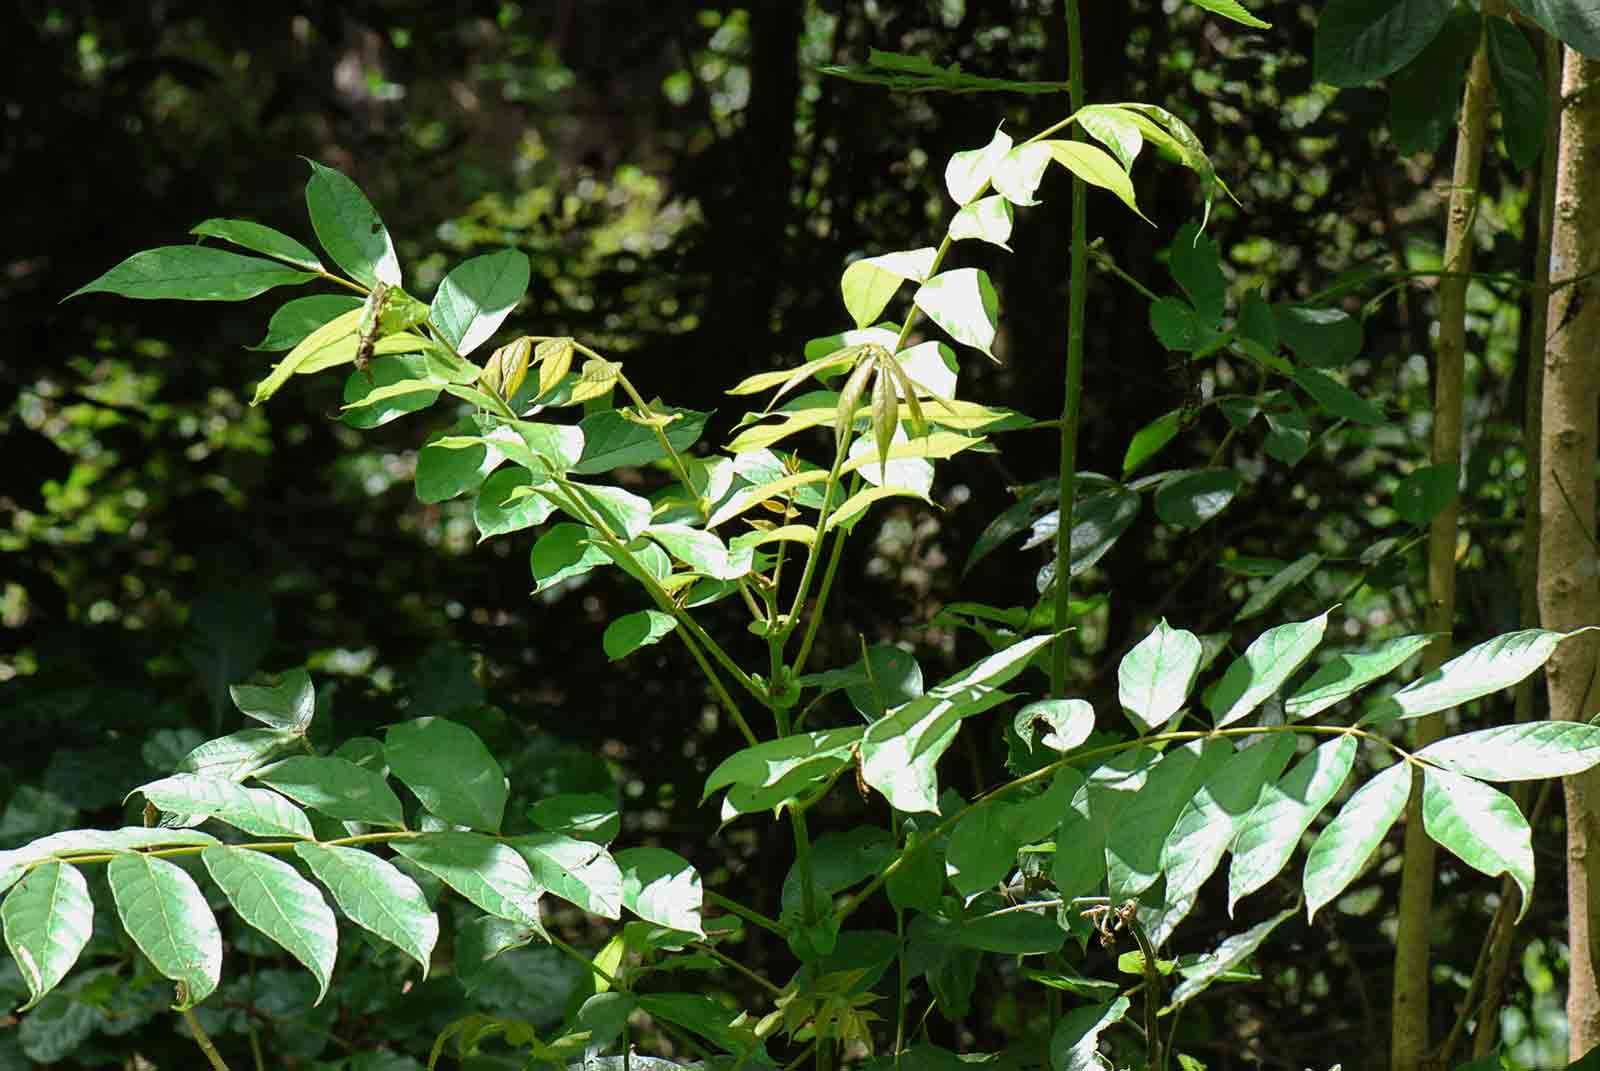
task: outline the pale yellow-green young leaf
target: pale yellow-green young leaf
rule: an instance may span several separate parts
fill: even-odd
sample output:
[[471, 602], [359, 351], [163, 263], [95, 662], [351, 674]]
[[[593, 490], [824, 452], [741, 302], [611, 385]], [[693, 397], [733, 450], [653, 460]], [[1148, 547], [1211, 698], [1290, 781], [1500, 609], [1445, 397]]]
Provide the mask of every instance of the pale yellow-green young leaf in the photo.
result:
[[836, 450], [842, 450], [851, 432], [856, 412], [859, 408], [869, 378], [874, 372], [876, 361], [860, 360], [841, 390], [835, 410], [834, 426]]
[[807, 429], [832, 424], [837, 416], [837, 406], [829, 406], [789, 411], [781, 422], [760, 424], [745, 429], [725, 447], [730, 453], [737, 454], [768, 448], [791, 435]]
[[875, 443], [880, 460], [886, 463], [898, 424], [898, 404], [890, 375], [885, 373], [881, 364], [873, 386], [871, 413]]
[[885, 485], [866, 488], [849, 498], [831, 513], [824, 527], [824, 531], [832, 531], [837, 525], [849, 523], [864, 513], [866, 509], [876, 502], [890, 497], [913, 497], [928, 502], [926, 495], [914, 489], [903, 487]]
[[258, 388], [251, 404], [258, 405], [268, 398], [313, 355], [340, 340], [348, 338], [351, 342], [350, 356], [353, 360], [356, 335], [364, 310], [359, 308], [349, 311], [329, 321], [307, 335], [276, 365]]
[[798, 367], [757, 374], [747, 378], [725, 393], [732, 395], [746, 395], [755, 394], [776, 387], [784, 388], [778, 397], [787, 392], [791, 384], [797, 384], [807, 376], [821, 373], [852, 362], [863, 351], [863, 346], [858, 344], [844, 347], [807, 361]]
[[1084, 131], [1107, 148], [1120, 162], [1124, 171], [1129, 171], [1143, 146], [1144, 138], [1138, 125], [1127, 112], [1113, 106], [1101, 105], [1089, 105], [1080, 109], [1073, 117]]
[[767, 501], [783, 496], [800, 487], [826, 481], [827, 471], [816, 469], [783, 477], [777, 480], [741, 490], [720, 507], [707, 521], [706, 528], [713, 528]]
[[886, 359], [880, 362], [880, 378], [886, 373], [893, 383], [894, 391], [906, 403], [911, 436], [920, 438], [927, 433], [927, 423], [913, 384], [900, 363], [892, 359]]
[[[925, 460], [939, 460], [948, 458], [985, 442], [985, 438], [958, 434], [951, 432], [936, 432], [923, 437], [896, 442], [891, 445], [887, 454], [887, 461], [914, 459]], [[853, 457], [842, 466], [841, 473], [846, 474], [857, 471], [867, 466], [880, 464], [880, 454], [875, 452]]]
[[[539, 365], [540, 370], [539, 387], [539, 397], [545, 396], [566, 376], [572, 364], [574, 352], [574, 340], [564, 337], [545, 340], [539, 343], [535, 351], [535, 360]], [[582, 400], [574, 396], [574, 401]]]
[[989, 184], [996, 164], [1012, 148], [1013, 140], [998, 128], [991, 141], [983, 148], [955, 153], [950, 159], [945, 170], [946, 189], [957, 205], [966, 205], [981, 193]]
[[913, 250], [890, 253], [855, 261], [846, 268], [841, 277], [841, 290], [846, 307], [859, 329], [872, 324], [904, 281], [924, 281], [932, 270], [937, 252], [932, 246]]
[[[494, 351], [478, 383], [507, 401], [515, 395], [527, 376], [533, 350], [532, 340], [525, 336], [514, 340]], [[498, 366], [499, 377], [497, 383], [488, 383], [490, 368]]]
[[[577, 381], [573, 386], [570, 399], [572, 405], [602, 396], [614, 388], [621, 371], [621, 363], [591, 359], [586, 361]], [[541, 385], [543, 382], [543, 368], [541, 368]]]
[[1027, 143], [1010, 150], [996, 167], [993, 176], [993, 183], [995, 190], [1013, 204], [1024, 206], [1039, 204], [1034, 195], [1051, 158], [1047, 143]]
[[1087, 183], [1110, 190], [1141, 218], [1148, 220], [1137, 206], [1134, 189], [1128, 174], [1110, 154], [1095, 146], [1083, 142], [1063, 140], [1052, 140], [1040, 143], [1047, 147], [1052, 158]]

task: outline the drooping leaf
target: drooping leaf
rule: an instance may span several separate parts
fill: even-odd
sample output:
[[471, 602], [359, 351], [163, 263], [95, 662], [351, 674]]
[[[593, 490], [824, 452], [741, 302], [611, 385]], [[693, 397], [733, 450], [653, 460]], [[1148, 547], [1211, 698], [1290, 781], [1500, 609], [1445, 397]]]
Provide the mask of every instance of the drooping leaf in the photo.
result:
[[1158, 517], [1165, 522], [1188, 528], [1197, 528], [1221, 512], [1237, 493], [1241, 482], [1238, 473], [1230, 468], [1211, 468], [1178, 473], [1165, 480], [1155, 492], [1155, 507]]
[[1238, 901], [1269, 883], [1288, 863], [1303, 834], [1347, 779], [1358, 749], [1354, 736], [1342, 736], [1324, 743], [1301, 760], [1280, 782], [1266, 786], [1259, 804], [1242, 823], [1231, 846], [1232, 858], [1229, 874], [1229, 914]]
[[259, 836], [284, 836], [314, 840], [314, 832], [305, 814], [282, 796], [264, 789], [248, 789], [222, 777], [203, 774], [179, 773], [141, 786], [134, 791], [142, 793], [150, 804], [171, 814], [211, 816], [248, 833]]
[[255, 773], [254, 777], [299, 803], [340, 820], [362, 822], [403, 829], [404, 823], [401, 803], [382, 775], [342, 758], [330, 756], [293, 756]]
[[1166, 751], [1149, 771], [1141, 788], [1111, 821], [1104, 838], [1108, 891], [1114, 902], [1142, 895], [1160, 879], [1162, 850], [1181, 814], [1208, 778], [1234, 754], [1232, 746], [1224, 739], [1216, 738], [1204, 741], [1191, 741]]
[[1123, 460], [1122, 473], [1125, 478], [1136, 471], [1173, 439], [1182, 428], [1184, 417], [1183, 410], [1170, 411], [1158, 417], [1135, 433], [1129, 443]]
[[362, 307], [362, 299], [352, 296], [325, 294], [291, 299], [276, 310], [269, 321], [266, 335], [259, 344], [246, 348], [260, 352], [283, 351], [291, 350], [313, 331], [331, 320]]
[[1422, 748], [1415, 756], [1458, 774], [1488, 781], [1517, 781], [1569, 776], [1589, 769], [1600, 762], [1600, 727], [1583, 722], [1544, 721], [1497, 726], [1451, 736]]
[[94, 910], [85, 879], [77, 868], [60, 862], [48, 862], [29, 871], [9, 891], [0, 907], [0, 920], [3, 924], [5, 943], [28, 990], [30, 999], [17, 1011], [30, 1010], [52, 991], [72, 968], [91, 937]]
[[492, 336], [527, 291], [531, 265], [526, 254], [517, 249], [505, 249], [497, 252], [471, 258], [452, 269], [441, 282], [430, 309], [430, 321], [457, 352], [465, 356]]
[[1253, 15], [1237, 0], [1189, 0], [1198, 6], [1251, 28], [1264, 29], [1270, 28], [1271, 24], [1264, 21]]
[[1302, 368], [1295, 371], [1294, 380], [1317, 404], [1324, 412], [1336, 418], [1348, 420], [1371, 427], [1385, 423], [1385, 415], [1382, 409], [1324, 373], [1312, 368]]
[[1239, 828], [1261, 800], [1266, 786], [1277, 780], [1295, 751], [1294, 739], [1287, 734], [1278, 734], [1240, 751], [1217, 766], [1184, 809], [1174, 825], [1162, 851], [1162, 865], [1167, 877], [1167, 896], [1170, 902], [1197, 892], [1215, 870]]
[[273, 729], [304, 733], [310, 724], [315, 712], [315, 692], [309, 675], [304, 669], [298, 668], [285, 672], [271, 685], [232, 685], [229, 689], [230, 696], [241, 713], [265, 724]]
[[1272, 606], [1282, 595], [1296, 586], [1313, 573], [1323, 560], [1321, 554], [1309, 553], [1284, 567], [1270, 577], [1267, 582], [1254, 592], [1234, 617], [1236, 623], [1256, 616]]
[[641, 647], [655, 644], [677, 627], [677, 620], [671, 615], [657, 610], [646, 610], [623, 615], [610, 623], [603, 633], [603, 647], [609, 659], [616, 661], [625, 657]]
[[590, 913], [618, 920], [623, 904], [623, 877], [618, 864], [600, 844], [553, 833], [535, 833], [512, 838], [507, 841], [527, 862], [536, 880], [554, 894]]
[[1513, 0], [1513, 6], [1535, 21], [1548, 32], [1579, 52], [1590, 58], [1600, 58], [1600, 3], [1595, 0]]
[[1454, 126], [1469, 65], [1481, 37], [1483, 18], [1477, 11], [1458, 9], [1452, 13], [1442, 29], [1423, 51], [1391, 77], [1389, 85], [1390, 127], [1396, 146], [1402, 153], [1411, 154], [1436, 151]]
[[415, 882], [385, 860], [365, 850], [341, 846], [302, 843], [295, 845], [295, 853], [330, 891], [339, 909], [357, 925], [395, 946], [419, 964], [425, 980], [439, 929], [438, 920]]
[[1291, 907], [1261, 922], [1242, 933], [1225, 938], [1215, 949], [1201, 958], [1199, 962], [1183, 969], [1185, 978], [1174, 991], [1164, 1013], [1177, 1009], [1196, 997], [1254, 953], [1272, 932], [1295, 913], [1295, 908]]
[[1379, 773], [1354, 793], [1331, 822], [1320, 833], [1308, 852], [1303, 875], [1303, 886], [1307, 902], [1308, 918], [1312, 918], [1320, 908], [1337, 898], [1362, 871], [1406, 805], [1412, 786], [1412, 767], [1403, 761]]
[[1111, 155], [1096, 146], [1084, 142], [1057, 139], [1034, 144], [1045, 146], [1051, 158], [1087, 184], [1106, 189], [1113, 193], [1130, 209], [1143, 220], [1147, 218], [1138, 207], [1135, 192], [1128, 174]]
[[1181, 227], [1169, 247], [1169, 269], [1200, 316], [1214, 322], [1221, 320], [1224, 311], [1227, 285], [1221, 266], [1221, 253], [1215, 240], [1202, 234], [1198, 225], [1191, 222]]
[[305, 193], [309, 215], [318, 239], [333, 261], [364, 286], [372, 287], [378, 282], [397, 287], [401, 284], [400, 268], [390, 236], [374, 208], [356, 184], [341, 172], [307, 159], [312, 171]]
[[496, 838], [479, 833], [450, 831], [423, 834], [413, 839], [393, 841], [394, 850], [440, 880], [487, 913], [543, 932], [538, 901], [544, 889], [534, 878], [528, 865], [514, 849]]
[[1361, 323], [1340, 309], [1296, 306], [1279, 304], [1272, 306], [1277, 329], [1283, 341], [1302, 363], [1319, 368], [1336, 367], [1346, 364], [1360, 353], [1364, 341]]
[[222, 954], [221, 934], [205, 897], [191, 877], [175, 864], [147, 854], [116, 855], [107, 865], [107, 875], [118, 915], [126, 931], [160, 974], [182, 986], [178, 1007], [188, 1008], [204, 1000], [219, 983]]
[[249, 220], [213, 218], [204, 221], [191, 229], [190, 233], [197, 236], [218, 238], [246, 249], [282, 260], [306, 271], [316, 273], [324, 271], [323, 266], [313, 252], [295, 239], [275, 229]]
[[1009, 201], [997, 194], [985, 197], [961, 208], [953, 217], [947, 230], [951, 240], [978, 239], [1010, 251], [1009, 242], [1014, 224], [1014, 212]]
[[390, 726], [385, 736], [385, 756], [395, 777], [411, 789], [429, 812], [448, 822], [484, 830], [499, 830], [508, 793], [504, 771], [477, 734], [459, 723], [438, 717], [424, 717]]
[[1127, 997], [1119, 997], [1109, 1003], [1075, 1008], [1063, 1016], [1051, 1037], [1050, 1046], [1050, 1071], [1098, 1071], [1106, 1065], [1099, 1053], [1099, 1038], [1104, 1031], [1119, 1022], [1126, 1016], [1130, 1003]]
[[950, 835], [946, 850], [946, 865], [948, 878], [955, 889], [963, 898], [994, 887], [1004, 880], [1016, 864], [1016, 854], [1022, 843], [1012, 837], [1004, 815], [1011, 805], [1002, 801], [991, 801], [979, 804], [956, 824]]
[[626, 908], [642, 919], [676, 930], [704, 937], [701, 921], [703, 898], [700, 874], [685, 860], [670, 850], [654, 847], [639, 847], [615, 853], [614, 858], [622, 873], [622, 902]]
[[1188, 630], [1172, 629], [1163, 618], [1146, 638], [1133, 647], [1122, 660], [1118, 668], [1119, 702], [1142, 735], [1159, 729], [1183, 706], [1200, 665], [1202, 647], [1198, 638]]
[[954, 153], [946, 165], [945, 176], [946, 189], [957, 205], [967, 206], [991, 181], [995, 167], [1012, 148], [1012, 139], [997, 128], [989, 144], [979, 149]]
[[317, 276], [265, 258], [247, 256], [208, 246], [189, 245], [160, 247], [136, 253], [68, 296], [68, 300], [82, 294], [101, 292], [137, 299], [160, 299], [234, 301], [250, 299], [276, 286], [300, 284]]
[[1503, 118], [1502, 127], [1508, 157], [1517, 168], [1528, 168], [1538, 159], [1543, 146], [1546, 117], [1546, 94], [1538, 60], [1524, 33], [1507, 18], [1486, 18], [1487, 37], [1486, 42], [1490, 72]]
[[841, 289], [844, 302], [858, 329], [872, 326], [904, 281], [924, 282], [932, 270], [937, 251], [932, 246], [856, 260], [846, 267], [841, 278]]
[[923, 283], [916, 292], [914, 303], [955, 340], [975, 348], [993, 358], [992, 347], [996, 333], [998, 312], [998, 298], [986, 272], [973, 268], [960, 268], [940, 273]]
[[1315, 618], [1270, 629], [1252, 642], [1241, 657], [1231, 664], [1216, 688], [1208, 698], [1207, 705], [1215, 717], [1215, 727], [1221, 728], [1247, 716], [1279, 689], [1321, 643], [1330, 610]]
[[1522, 893], [1518, 922], [1531, 902], [1535, 868], [1530, 827], [1514, 800], [1482, 782], [1441, 769], [1430, 767], [1424, 769], [1423, 820], [1428, 835], [1464, 862], [1492, 878], [1507, 873]]
[[285, 949], [311, 973], [319, 985], [317, 1004], [325, 997], [337, 955], [338, 922], [319, 891], [287, 863], [262, 852], [232, 847], [207, 848], [200, 854], [205, 867], [242, 920]]
[[1390, 640], [1372, 649], [1339, 654], [1323, 665], [1284, 703], [1285, 715], [1291, 721], [1310, 717], [1353, 695], [1363, 687], [1391, 672], [1428, 645], [1432, 638], [1427, 635], [1409, 635]]
[[1452, 0], [1331, 0], [1321, 9], [1315, 36], [1315, 78], [1342, 87], [1362, 86], [1389, 75], [1411, 61], [1439, 33], [1454, 6]]
[[1479, 644], [1369, 708], [1361, 720], [1366, 723], [1380, 722], [1398, 718], [1415, 718], [1451, 708], [1514, 685], [1543, 666], [1562, 640], [1573, 634], [1539, 629], [1530, 629], [1505, 634]]

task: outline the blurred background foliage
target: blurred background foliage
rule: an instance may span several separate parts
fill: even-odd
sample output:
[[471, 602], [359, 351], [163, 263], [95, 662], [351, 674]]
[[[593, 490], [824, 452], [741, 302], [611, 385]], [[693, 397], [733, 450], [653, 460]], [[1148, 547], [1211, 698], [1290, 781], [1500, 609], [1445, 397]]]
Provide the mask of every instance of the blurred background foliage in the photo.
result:
[[[462, 256], [512, 244], [533, 258], [534, 284], [507, 331], [576, 335], [624, 360], [643, 393], [716, 414], [711, 442], [739, 413], [720, 392], [747, 374], [797, 362], [804, 341], [848, 327], [836, 281], [848, 258], [927, 244], [944, 226], [943, 161], [986, 142], [998, 122], [1020, 138], [1066, 114], [1063, 94], [907, 94], [822, 76], [816, 68], [892, 49], [1000, 79], [1064, 79], [1061, 0], [757, 0], [739, 7], [675, 0], [219, 3], [13, 0], [0, 13], [10, 60], [0, 88], [0, 165], [11, 210], [0, 270], [0, 718], [0, 848], [73, 824], [118, 822], [124, 792], [235, 719], [222, 684], [308, 664], [339, 739], [411, 714], [452, 712], [492, 741], [526, 802], [556, 791], [601, 792], [623, 803], [625, 843], [654, 838], [691, 858], [714, 885], [774, 912], [786, 858], [753, 822], [722, 829], [697, 798], [708, 766], [737, 745], [680, 648], [664, 643], [613, 666], [599, 647], [600, 627], [640, 598], [615, 572], [530, 599], [527, 538], [477, 545], [468, 506], [417, 503], [409, 481], [423, 429], [403, 422], [359, 434], [337, 421], [338, 376], [300, 380], [262, 411], [245, 405], [270, 356], [253, 352], [275, 300], [205, 306], [60, 298], [135, 250], [181, 241], [196, 219], [254, 218], [307, 240], [301, 154], [341, 168], [365, 188], [396, 238], [410, 291], [423, 297]], [[1421, 550], [1399, 550], [1350, 596], [1372, 547], [1413, 533], [1393, 507], [1394, 486], [1425, 459], [1432, 284], [1364, 285], [1338, 300], [1365, 328], [1347, 383], [1385, 409], [1384, 425], [1314, 427], [1293, 450], [1231, 427], [1205, 397], [1236, 388], [1226, 365], [1189, 367], [1150, 333], [1148, 298], [1103, 269], [1090, 280], [1083, 467], [1117, 477], [1131, 433], [1187, 400], [1191, 426], [1163, 455], [1164, 467], [1204, 467], [1221, 446], [1247, 488], [1218, 519], [1192, 532], [1159, 523], [1149, 510], [1082, 581], [1096, 601], [1074, 669], [1079, 692], [1112, 711], [1117, 657], [1161, 615], [1197, 632], [1250, 635], [1346, 598], [1352, 641], [1421, 627]], [[1293, 302], [1370, 265], [1426, 269], [1439, 263], [1441, 158], [1399, 155], [1385, 129], [1383, 93], [1311, 84], [1311, 3], [1270, 4], [1273, 29], [1253, 34], [1189, 5], [1130, 0], [1086, 6], [1088, 98], [1162, 103], [1195, 127], [1241, 204], [1219, 203], [1210, 224], [1230, 280], [1230, 316], [1249, 290]], [[1054, 473], [1054, 435], [1025, 431], [948, 463], [936, 507], [885, 505], [849, 549], [816, 668], [852, 661], [862, 640], [907, 646], [934, 679], [984, 647], [939, 611], [960, 598], [1028, 606], [1048, 549], [1011, 542], [962, 575], [968, 549], [1021, 486]], [[569, 968], [538, 949], [509, 954], [467, 991], [446, 972], [406, 988], [400, 964], [351, 946], [339, 991], [309, 1014], [308, 983], [241, 930], [230, 954], [262, 957], [204, 1012], [226, 1052], [266, 1051], [281, 1066], [411, 1067], [443, 1024], [468, 1007], [558, 1018]], [[1384, 1048], [1396, 868], [1391, 851], [1340, 908], [1277, 938], [1257, 959], [1262, 978], [1187, 1011], [1185, 1046], [1215, 1067], [1374, 1066]], [[1515, 628], [1521, 482], [1520, 290], [1473, 287], [1460, 641]], [[969, 252], [1002, 294], [1001, 365], [967, 361], [961, 394], [1049, 419], [1059, 410], [1067, 254], [1067, 183], [1052, 178], [1004, 251]], [[195, 1059], [151, 980], [108, 966], [26, 1021], [0, 1020], [0, 1067], [180, 1065]], [[1094, 194], [1089, 226], [1121, 270], [1162, 295], [1178, 292], [1163, 265], [1168, 242], [1201, 206], [1189, 172], [1153, 166], [1136, 177], [1150, 226]], [[1507, 1041], [1527, 1067], [1562, 1049], [1560, 888], [1549, 881], [1532, 907], [1525, 967], [1506, 1014]], [[1444, 861], [1437, 910], [1440, 983], [1463, 986], [1490, 911], [1487, 884]], [[1528, 182], [1500, 158], [1485, 168], [1479, 270], [1523, 274]], [[952, 1047], [998, 1048], [1025, 1016], [1005, 973], [958, 1024], [931, 1016], [928, 1037]], [[1328, 562], [1259, 617], [1234, 621], [1263, 576], [1313, 550]], [[950, 761], [955, 786], [970, 797], [998, 769], [1007, 745], [997, 729]], [[1181, 951], [1206, 950], [1229, 921], [1210, 897], [1176, 939]], [[750, 936], [743, 960], [781, 983], [795, 966], [782, 945]], [[880, 805], [835, 792], [832, 820], [885, 822]], [[743, 998], [745, 982], [723, 971], [705, 977], [706, 991]], [[731, 616], [718, 633], [739, 652], [762, 657]], [[600, 932], [575, 915], [556, 923], [589, 946]], [[1539, 843], [1553, 865], [1559, 841], [1545, 828]], [[0, 990], [22, 992], [8, 960]]]

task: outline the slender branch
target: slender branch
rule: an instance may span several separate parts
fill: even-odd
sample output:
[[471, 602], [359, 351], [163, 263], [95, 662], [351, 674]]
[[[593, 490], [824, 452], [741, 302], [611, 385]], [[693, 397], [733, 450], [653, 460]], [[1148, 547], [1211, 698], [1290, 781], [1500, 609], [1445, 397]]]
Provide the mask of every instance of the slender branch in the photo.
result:
[[741, 918], [779, 937], [787, 938], [788, 932], [787, 928], [777, 921], [755, 910], [712, 890], [707, 889], [703, 892], [705, 900], [736, 916]]
[[214, 1071], [230, 1071], [229, 1067], [189, 1007], [181, 1007], [180, 1012], [193, 1035], [195, 1041]]

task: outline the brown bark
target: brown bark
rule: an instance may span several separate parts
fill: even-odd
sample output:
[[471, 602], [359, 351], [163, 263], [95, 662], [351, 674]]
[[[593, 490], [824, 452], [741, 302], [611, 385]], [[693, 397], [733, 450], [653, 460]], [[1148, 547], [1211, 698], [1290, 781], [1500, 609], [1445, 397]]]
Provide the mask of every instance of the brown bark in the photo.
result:
[[[1590, 275], [1600, 271], [1600, 62], [1566, 49], [1563, 90], [1551, 272], [1557, 290], [1551, 293], [1542, 413], [1541, 517], [1539, 602], [1543, 627], [1562, 631], [1600, 623], [1600, 584], [1597, 580], [1594, 529], [1596, 498], [1597, 399], [1600, 395], [1600, 285]], [[1570, 965], [1568, 1004], [1571, 1053], [1574, 1059], [1600, 1044], [1600, 992], [1596, 985], [1596, 916], [1600, 895], [1600, 770], [1565, 778]], [[1600, 704], [1595, 687], [1597, 643], [1591, 634], [1564, 642], [1545, 668], [1552, 718], [1587, 721]]]
[[[1446, 218], [1444, 276], [1439, 285], [1439, 338], [1434, 365], [1434, 398], [1431, 460], [1434, 465], [1459, 465], [1461, 453], [1466, 332], [1466, 296], [1473, 259], [1472, 232], [1492, 89], [1485, 47], [1481, 41], [1470, 68], [1459, 114], [1453, 178]], [[1426, 1066], [1429, 1047], [1430, 947], [1436, 847], [1423, 828], [1421, 773], [1417, 770], [1407, 811], [1392, 1003], [1390, 1066], [1395, 1071], [1419, 1071]], [[1430, 524], [1426, 629], [1439, 637], [1424, 652], [1423, 673], [1436, 668], [1450, 656], [1456, 597], [1455, 555], [1458, 537], [1458, 503], [1453, 500]], [[1412, 745], [1419, 749], [1443, 736], [1443, 715], [1431, 715], [1415, 722]], [[1486, 15], [1496, 5], [1485, 4]]]

